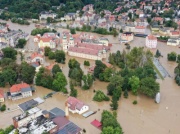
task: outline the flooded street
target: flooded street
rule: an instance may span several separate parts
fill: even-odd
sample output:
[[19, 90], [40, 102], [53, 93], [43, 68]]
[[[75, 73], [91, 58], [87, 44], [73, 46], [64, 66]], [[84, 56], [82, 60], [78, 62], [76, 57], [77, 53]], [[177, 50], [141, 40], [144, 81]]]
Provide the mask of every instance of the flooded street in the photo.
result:
[[[119, 102], [119, 107], [117, 113], [117, 117], [122, 127], [125, 134], [179, 134], [180, 132], [179, 128], [180, 120], [180, 87], [175, 84], [174, 79], [174, 69], [177, 63], [167, 61], [167, 53], [174, 51], [178, 54], [180, 54], [180, 49], [177, 47], [168, 46], [164, 43], [158, 42], [157, 49], [150, 50], [155, 54], [158, 48], [163, 56], [160, 60], [160, 62], [168, 72], [172, 78], [166, 78], [163, 80], [157, 80], [160, 84], [161, 100], [160, 104], [156, 104], [153, 99], [147, 97], [143, 95], [134, 96], [129, 93], [129, 97], [130, 98], [126, 99], [122, 96]], [[94, 84], [90, 90], [86, 91], [78, 88], [78, 99], [89, 105], [91, 111], [98, 111], [97, 113], [87, 118], [85, 118], [80, 115], [70, 113], [70, 120], [79, 126], [80, 128], [85, 129], [87, 134], [100, 134], [100, 131], [89, 123], [96, 119], [101, 120], [101, 112], [104, 110], [110, 110], [110, 102], [102, 102], [100, 103], [92, 101], [94, 94], [93, 90], [101, 90], [105, 93], [107, 93], [106, 86], [107, 88], [108, 83], [97, 81], [95, 81]], [[49, 110], [56, 107], [60, 108], [64, 110], [65, 106], [64, 103], [67, 97], [59, 93], [50, 98], [46, 99], [44, 103], [38, 106], [39, 108]], [[40, 87], [36, 87], [36, 91], [32, 97], [15, 101], [6, 100], [5, 103], [10, 110], [17, 109], [17, 105], [25, 101], [29, 100], [33, 98], [39, 97], [43, 98], [43, 96], [51, 92], [51, 90]], [[7, 113], [0, 113], [0, 128], [4, 128], [13, 123], [11, 118], [21, 113], [20, 109], [15, 111]], [[118, 50], [122, 51], [125, 47], [125, 45], [119, 43], [118, 38], [112, 36], [106, 36], [113, 45], [110, 52], [115, 52]], [[34, 23], [29, 26], [22, 26], [8, 22], [11, 28], [16, 30], [21, 29], [29, 34], [33, 28], [34, 30]], [[145, 46], [145, 38], [141, 38], [135, 37], [134, 41], [130, 43], [131, 48], [136, 46], [138, 47]], [[68, 64], [68, 60], [74, 57], [67, 56], [65, 65], [61, 64], [59, 65], [63, 67], [62, 70], [66, 77], [68, 76], [68, 70], [69, 72]], [[26, 48], [31, 49], [37, 50], [37, 45], [35, 45], [33, 41], [33, 37], [31, 36], [26, 47]], [[86, 74], [88, 70], [88, 67], [84, 67], [83, 63], [85, 59], [79, 58], [75, 58], [81, 63], [81, 67]], [[48, 60], [46, 57], [46, 64], [51, 64], [56, 63], [52, 60]], [[133, 105], [132, 102], [135, 100], [139, 101], [137, 105]], [[89, 60], [91, 65], [94, 65], [95, 61]], [[62, 29], [58, 29], [58, 32], [62, 32]], [[93, 34], [99, 37], [103, 35]], [[7, 86], [4, 90], [8, 90]], [[100, 111], [97, 110], [100, 109]]]

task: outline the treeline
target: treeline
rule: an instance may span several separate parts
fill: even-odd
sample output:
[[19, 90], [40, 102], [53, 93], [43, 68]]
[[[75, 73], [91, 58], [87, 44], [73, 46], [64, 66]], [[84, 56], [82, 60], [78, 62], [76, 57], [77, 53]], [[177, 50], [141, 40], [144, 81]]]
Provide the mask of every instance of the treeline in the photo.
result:
[[57, 31], [53, 29], [53, 30], [46, 28], [41, 29], [37, 28], [35, 30], [34, 28], [31, 32], [31, 35], [36, 36], [34, 35], [40, 34], [41, 36], [45, 33], [50, 32], [56, 33]]
[[[0, 134], [9, 134], [14, 128], [13, 124], [12, 126], [11, 124], [10, 126], [4, 129], [5, 130], [1, 129], [0, 130]], [[18, 134], [18, 130], [16, 130], [14, 134]]]
[[11, 21], [13, 23], [17, 23], [23, 25], [30, 25], [30, 24], [27, 20], [15, 18], [12, 18]]
[[[98, 13], [103, 10], [105, 6], [107, 11], [108, 10], [113, 11], [117, 6], [116, 4], [117, 0], [110, 0], [112, 1], [106, 0], [101, 0], [97, 1], [93, 0], [83, 0], [81, 1], [77, 0], [71, 1], [73, 0], [40, 0], [36, 1], [32, 0], [24, 1], [26, 0], [15, 0], [17, 1], [11, 0], [0, 0], [0, 9], [5, 9], [3, 8], [8, 7], [8, 10], [1, 14], [0, 17], [1, 19], [5, 19], [7, 20], [11, 18], [22, 18], [29, 19], [33, 18], [34, 19], [38, 19], [39, 17], [39, 13], [43, 11], [48, 11], [50, 10], [57, 13], [59, 18], [60, 17], [69, 12], [76, 12], [77, 10], [81, 10], [83, 7], [84, 6], [88, 4], [94, 4], [94, 8], [97, 13]], [[56, 6], [60, 6], [61, 7], [57, 9]]]

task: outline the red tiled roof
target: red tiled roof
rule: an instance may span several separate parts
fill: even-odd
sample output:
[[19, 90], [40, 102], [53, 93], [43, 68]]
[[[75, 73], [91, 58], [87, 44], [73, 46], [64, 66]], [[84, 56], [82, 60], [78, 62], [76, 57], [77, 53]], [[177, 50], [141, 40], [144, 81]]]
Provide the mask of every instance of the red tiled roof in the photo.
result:
[[137, 26], [134, 28], [139, 29], [145, 29], [145, 26]]
[[80, 110], [84, 105], [84, 103], [74, 97], [68, 97], [67, 102], [70, 106], [69, 108], [73, 110], [77, 109]]
[[70, 47], [68, 51], [79, 53], [87, 54], [92, 55], [98, 55], [98, 52], [100, 51], [97, 50], [85, 48], [74, 47]]
[[157, 21], [162, 21], [164, 19], [161, 17], [154, 17], [154, 20]]
[[34, 59], [36, 57], [42, 57], [40, 58], [44, 57], [40, 54], [36, 52], [35, 52], [31, 54], [31, 59]]
[[44, 42], [49, 42], [53, 39], [50, 37], [43, 37], [39, 40], [42, 40]]
[[150, 40], [157, 40], [157, 38], [156, 37], [152, 35], [148, 35], [147, 38]]
[[178, 31], [171, 31], [171, 34], [174, 35], [180, 35], [180, 32]]
[[15, 92], [19, 92], [22, 88], [26, 88], [30, 87], [30, 85], [26, 83], [22, 83], [20, 84], [16, 84], [11, 87], [10, 90], [11, 93]]
[[110, 47], [102, 45], [91, 44], [85, 43], [78, 43], [78, 45], [77, 46], [81, 48], [87, 48], [97, 50], [103, 50], [104, 49], [109, 50], [110, 48]]
[[4, 98], [4, 93], [3, 89], [0, 89], [0, 98]]
[[48, 66], [45, 67], [49, 70], [53, 70], [52, 69], [55, 64], [55, 63]]

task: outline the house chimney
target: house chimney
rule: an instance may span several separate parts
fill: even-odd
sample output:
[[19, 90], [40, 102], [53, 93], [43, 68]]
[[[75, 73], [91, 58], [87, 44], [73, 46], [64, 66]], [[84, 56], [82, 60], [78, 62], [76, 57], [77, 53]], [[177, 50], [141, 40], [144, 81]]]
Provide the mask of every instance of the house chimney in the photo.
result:
[[68, 104], [66, 100], [65, 105], [65, 116], [69, 121], [69, 113]]

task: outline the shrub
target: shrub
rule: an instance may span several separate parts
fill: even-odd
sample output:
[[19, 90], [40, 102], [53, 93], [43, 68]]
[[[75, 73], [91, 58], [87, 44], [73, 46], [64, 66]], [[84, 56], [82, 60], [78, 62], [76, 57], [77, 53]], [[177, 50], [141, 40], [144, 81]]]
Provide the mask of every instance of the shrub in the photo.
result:
[[84, 63], [85, 66], [90, 66], [90, 62], [85, 60]]
[[133, 103], [135, 105], [138, 103], [137, 100], [134, 100]]
[[3, 104], [0, 109], [1, 111], [5, 111], [6, 110], [6, 106], [7, 105]]

